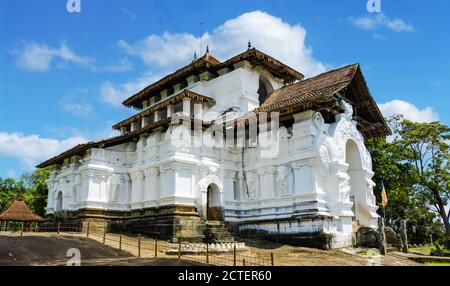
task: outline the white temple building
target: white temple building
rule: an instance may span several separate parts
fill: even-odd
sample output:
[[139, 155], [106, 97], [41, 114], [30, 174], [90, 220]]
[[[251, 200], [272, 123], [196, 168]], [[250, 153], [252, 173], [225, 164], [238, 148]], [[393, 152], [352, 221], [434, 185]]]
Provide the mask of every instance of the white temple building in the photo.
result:
[[256, 235], [261, 237], [303, 241], [307, 244], [325, 247], [343, 247], [351, 244], [354, 224], [376, 227], [378, 215], [373, 189], [371, 157], [365, 146], [365, 140], [372, 137], [383, 137], [391, 133], [368, 89], [359, 65], [353, 64], [306, 79], [298, 71], [251, 47], [246, 51], [223, 62], [216, 59], [207, 51], [203, 56], [145, 88], [124, 101], [123, 105], [138, 110], [135, 115], [116, 124], [113, 128], [120, 131], [119, 136], [79, 145], [42, 163], [38, 167], [55, 166], [49, 181], [47, 215], [57, 219], [85, 221], [106, 221], [112, 229], [120, 225], [130, 230], [157, 232], [169, 238], [202, 239], [205, 222], [218, 221], [234, 230], [234, 234]]

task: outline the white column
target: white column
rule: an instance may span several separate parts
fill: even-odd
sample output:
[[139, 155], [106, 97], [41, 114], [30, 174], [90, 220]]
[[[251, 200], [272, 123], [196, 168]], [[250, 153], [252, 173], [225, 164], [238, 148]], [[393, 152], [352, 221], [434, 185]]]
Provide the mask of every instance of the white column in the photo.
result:
[[233, 201], [234, 199], [234, 178], [236, 173], [235, 171], [231, 171], [225, 170], [224, 173], [223, 190], [224, 196], [224, 200], [227, 201]]
[[143, 201], [142, 194], [143, 185], [144, 173], [141, 171], [136, 171], [131, 174], [132, 186], [132, 190], [131, 203], [140, 203]]
[[239, 188], [240, 196], [240, 201], [244, 201], [248, 196], [247, 195], [246, 184], [245, 186], [244, 176], [242, 172], [238, 172]]
[[161, 112], [159, 111], [155, 111], [154, 114], [154, 120], [155, 124], [156, 122], [160, 121], [161, 117]]
[[183, 98], [183, 115], [190, 116], [191, 99], [189, 98]]
[[145, 180], [144, 197], [144, 201], [148, 201], [157, 200], [159, 197], [159, 193], [158, 184], [159, 168], [157, 167], [152, 167], [150, 168], [145, 170]]
[[141, 120], [141, 128], [143, 128], [147, 126], [148, 124], [148, 119], [147, 117], [143, 117]]
[[260, 171], [261, 177], [261, 194], [260, 198], [263, 199], [274, 198], [275, 196], [275, 178], [276, 168], [272, 166], [269, 166]]
[[134, 122], [132, 123], [131, 124], [130, 131], [132, 132], [137, 130], [138, 128], [138, 123]]
[[293, 191], [295, 195], [301, 195], [316, 192], [315, 186], [316, 178], [314, 167], [312, 162], [308, 160], [300, 161], [290, 163], [294, 171], [294, 186]]
[[170, 104], [170, 105], [167, 106], [167, 118], [169, 118], [173, 116], [174, 110], [174, 106]]

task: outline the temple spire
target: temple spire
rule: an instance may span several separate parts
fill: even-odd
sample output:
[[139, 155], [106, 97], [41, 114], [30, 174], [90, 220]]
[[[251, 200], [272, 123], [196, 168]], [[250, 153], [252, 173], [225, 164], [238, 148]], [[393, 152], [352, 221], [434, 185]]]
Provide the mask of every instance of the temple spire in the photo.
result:
[[206, 48], [206, 52], [208, 55], [209, 51], [209, 45], [207, 45]]
[[248, 41], [248, 46], [247, 44], [248, 50], [250, 50], [252, 46], [250, 41]]

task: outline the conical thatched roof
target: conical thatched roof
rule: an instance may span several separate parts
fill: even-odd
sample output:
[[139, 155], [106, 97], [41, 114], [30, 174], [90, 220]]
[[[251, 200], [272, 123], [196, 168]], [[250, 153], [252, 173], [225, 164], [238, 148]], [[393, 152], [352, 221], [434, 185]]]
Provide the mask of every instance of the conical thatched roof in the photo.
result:
[[41, 221], [44, 219], [43, 218], [33, 212], [24, 201], [14, 201], [9, 208], [8, 208], [3, 212], [0, 215], [0, 220], [15, 221]]

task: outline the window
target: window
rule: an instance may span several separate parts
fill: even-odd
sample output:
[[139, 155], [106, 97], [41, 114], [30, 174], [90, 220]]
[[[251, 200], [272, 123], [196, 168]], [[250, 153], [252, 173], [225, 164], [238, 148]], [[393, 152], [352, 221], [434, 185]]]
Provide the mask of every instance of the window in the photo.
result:
[[260, 76], [259, 81], [259, 88], [257, 92], [259, 96], [258, 98], [260, 106], [266, 99], [273, 90], [273, 88], [270, 82], [264, 76]]

